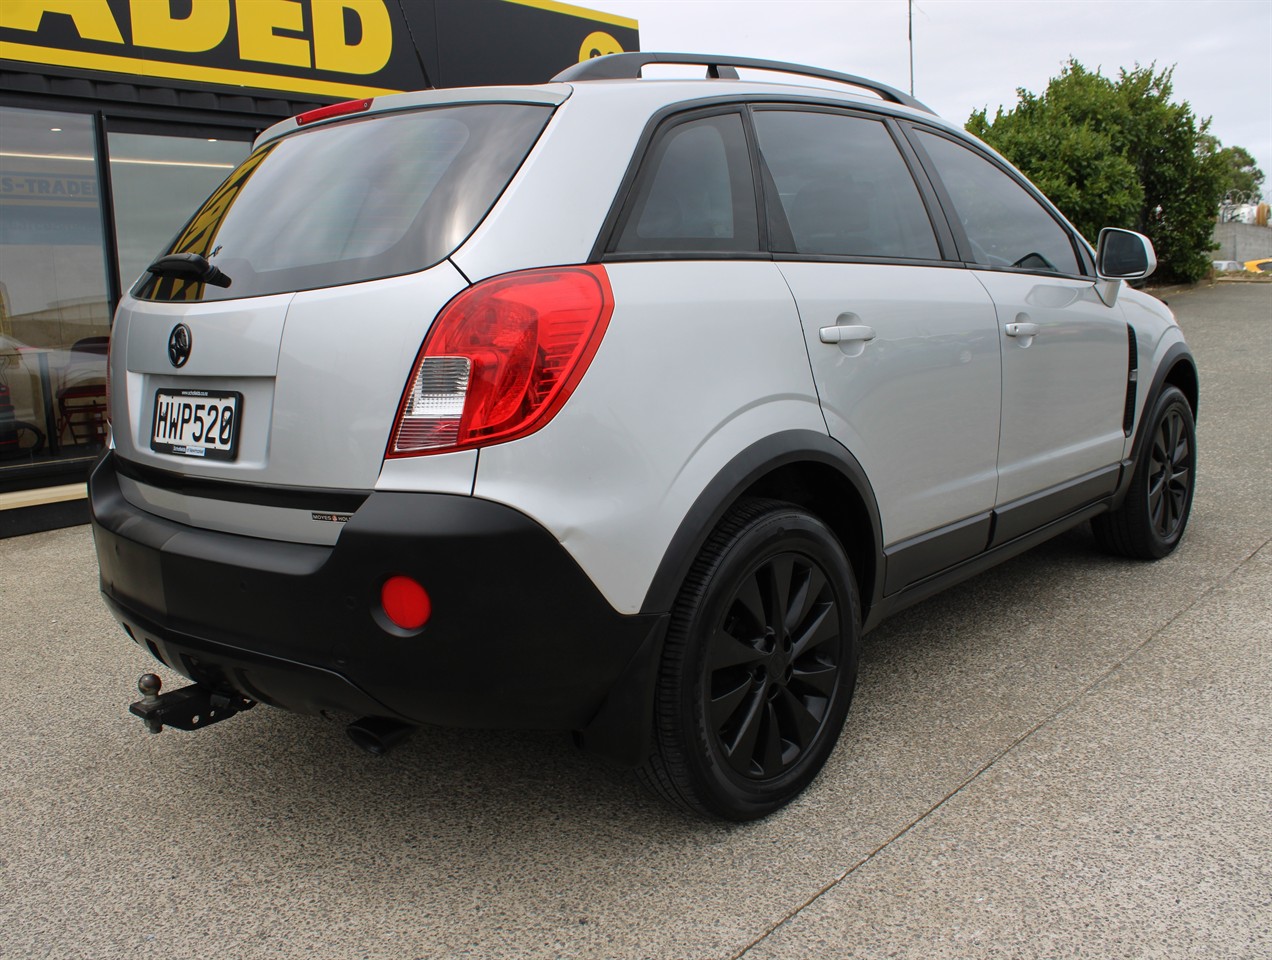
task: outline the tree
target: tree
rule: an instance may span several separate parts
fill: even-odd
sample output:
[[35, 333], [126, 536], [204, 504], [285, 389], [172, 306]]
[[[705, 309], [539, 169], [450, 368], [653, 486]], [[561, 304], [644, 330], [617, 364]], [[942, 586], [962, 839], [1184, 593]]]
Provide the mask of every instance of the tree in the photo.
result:
[[1217, 163], [1221, 166], [1222, 178], [1220, 185], [1220, 194], [1216, 203], [1232, 192], [1242, 194], [1250, 202], [1254, 202], [1261, 198], [1262, 185], [1265, 179], [1265, 174], [1257, 165], [1253, 156], [1243, 147], [1233, 146], [1220, 149], [1217, 140], [1214, 145]]
[[1163, 279], [1196, 281], [1209, 270], [1216, 196], [1222, 195], [1223, 166], [1215, 139], [1207, 135], [1208, 120], [1198, 122], [1188, 104], [1171, 103], [1173, 67], [1156, 73], [1154, 65], [1120, 70], [1117, 80], [1089, 71], [1072, 58], [1039, 96], [1019, 88], [1017, 106], [1006, 112], [1000, 107], [991, 122], [985, 109], [973, 113], [965, 127], [995, 148], [1029, 177], [1090, 240], [1105, 226], [1125, 227], [1143, 232], [1153, 240]]

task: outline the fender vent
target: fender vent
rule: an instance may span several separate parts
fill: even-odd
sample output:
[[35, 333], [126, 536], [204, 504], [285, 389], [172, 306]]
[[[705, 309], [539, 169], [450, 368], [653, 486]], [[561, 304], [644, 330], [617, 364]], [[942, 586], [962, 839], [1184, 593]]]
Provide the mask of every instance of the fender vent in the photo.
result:
[[1134, 424], [1137, 392], [1138, 370], [1138, 354], [1136, 333], [1129, 323], [1127, 327], [1128, 341], [1128, 374], [1123, 424], [1124, 434], [1127, 438], [1132, 435]]

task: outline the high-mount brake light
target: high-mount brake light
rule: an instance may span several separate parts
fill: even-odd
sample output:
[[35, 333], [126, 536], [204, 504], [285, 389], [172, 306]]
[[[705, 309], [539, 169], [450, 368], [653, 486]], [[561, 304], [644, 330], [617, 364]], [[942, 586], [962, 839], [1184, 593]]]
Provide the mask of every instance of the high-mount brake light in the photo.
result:
[[541, 428], [560, 410], [583, 376], [602, 339], [613, 310], [613, 296], [605, 270], [600, 264], [531, 270], [493, 278], [462, 291], [438, 314], [422, 346], [402, 398], [386, 456], [401, 457], [476, 447], [521, 438]]
[[373, 102], [373, 98], [352, 100], [317, 108], [297, 115], [295, 119], [300, 126], [326, 119], [365, 111], [369, 109]]

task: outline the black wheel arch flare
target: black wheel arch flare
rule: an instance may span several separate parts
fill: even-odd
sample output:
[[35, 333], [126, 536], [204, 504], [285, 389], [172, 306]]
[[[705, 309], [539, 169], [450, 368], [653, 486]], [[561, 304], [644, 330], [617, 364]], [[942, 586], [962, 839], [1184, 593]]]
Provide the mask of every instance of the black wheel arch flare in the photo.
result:
[[732, 505], [746, 496], [762, 496], [799, 503], [818, 515], [839, 538], [852, 563], [862, 605], [863, 621], [882, 587], [882, 529], [875, 495], [863, 468], [850, 452], [828, 435], [806, 430], [791, 430], [765, 437], [736, 454], [703, 490], [680, 523], [647, 590], [641, 613], [664, 613], [670, 610], [693, 562], [716, 525]]
[[1183, 392], [1192, 410], [1194, 421], [1198, 418], [1199, 380], [1195, 361], [1191, 352], [1185, 343], [1179, 342], [1170, 347], [1156, 368], [1151, 384], [1146, 392], [1143, 405], [1140, 409], [1140, 421], [1135, 428], [1135, 436], [1130, 453], [1123, 465], [1122, 474], [1112, 502], [1113, 509], [1120, 505], [1129, 488], [1135, 465], [1139, 460], [1148, 435], [1145, 415], [1152, 410], [1162, 392], [1166, 386], [1176, 386]]

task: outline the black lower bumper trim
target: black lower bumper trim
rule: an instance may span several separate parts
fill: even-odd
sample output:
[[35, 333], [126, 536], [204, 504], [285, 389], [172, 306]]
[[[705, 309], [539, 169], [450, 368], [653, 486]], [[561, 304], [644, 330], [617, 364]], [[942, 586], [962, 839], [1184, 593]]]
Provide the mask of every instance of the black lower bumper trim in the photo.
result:
[[[556, 539], [531, 519], [503, 505], [464, 496], [373, 492], [344, 526], [335, 547], [287, 543], [191, 528], [144, 512], [122, 497], [112, 453], [99, 462], [90, 480], [90, 503], [104, 599], [135, 640], [172, 668], [197, 682], [236, 690], [248, 698], [301, 712], [330, 710], [441, 725], [581, 730], [601, 713], [611, 741], [616, 718], [603, 705], [632, 697], [623, 686], [648, 672], [634, 667], [633, 658], [657, 655], [662, 616], [617, 614]], [[430, 592], [433, 613], [425, 627], [407, 636], [387, 631], [376, 622], [380, 588], [389, 575], [412, 576]]]

